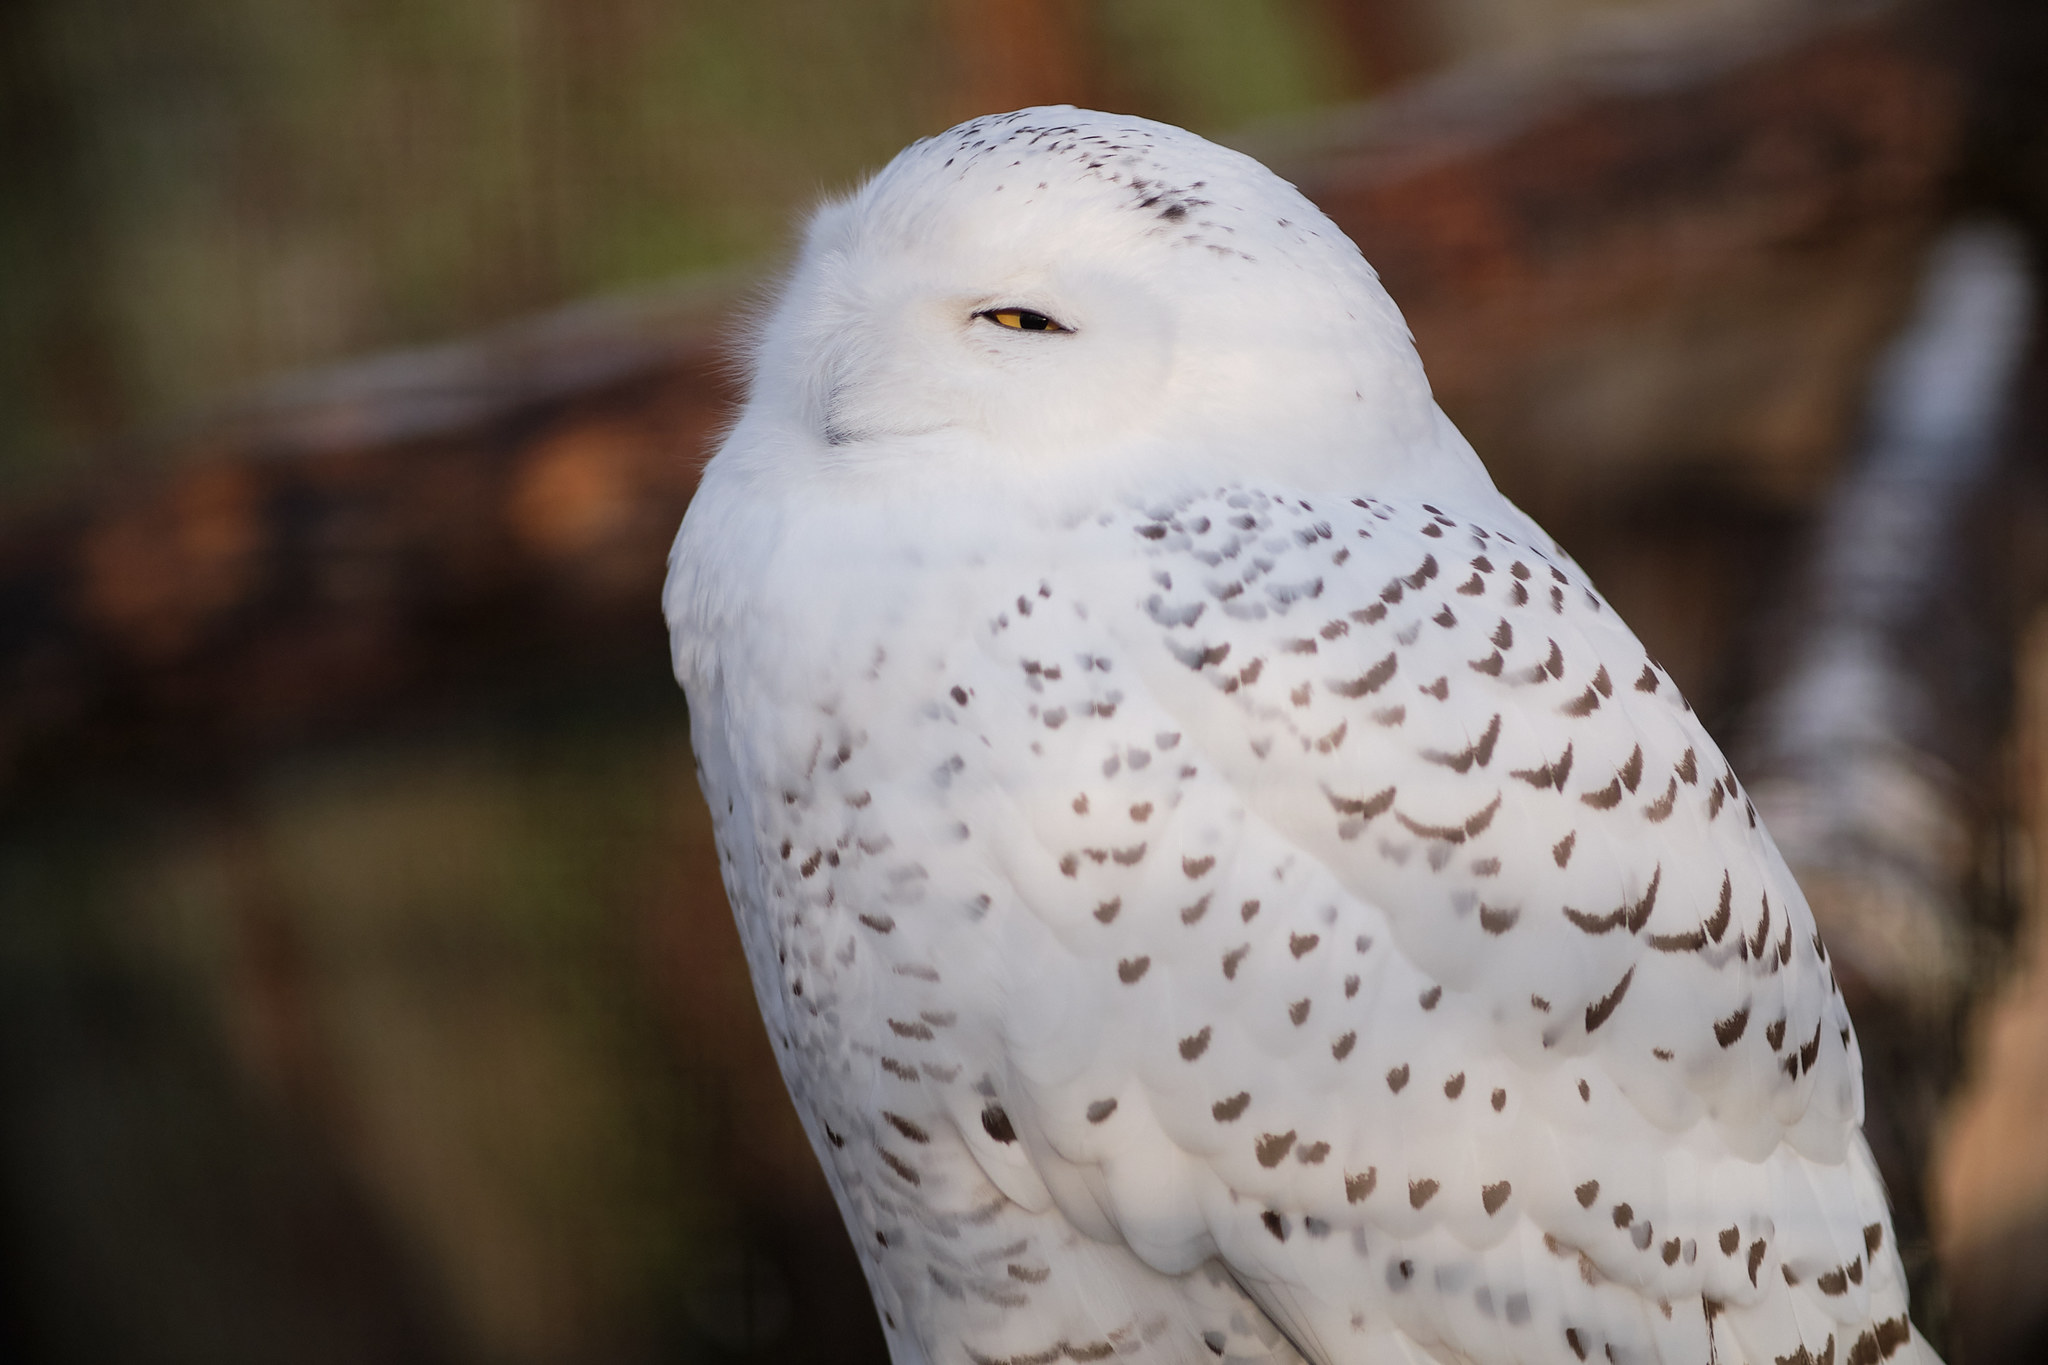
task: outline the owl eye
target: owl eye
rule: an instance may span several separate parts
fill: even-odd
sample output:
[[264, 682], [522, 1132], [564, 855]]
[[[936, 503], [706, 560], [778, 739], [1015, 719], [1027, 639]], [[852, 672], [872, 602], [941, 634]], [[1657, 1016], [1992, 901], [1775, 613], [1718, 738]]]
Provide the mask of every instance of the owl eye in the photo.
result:
[[1033, 310], [1010, 307], [1003, 307], [980, 311], [975, 316], [990, 320], [1000, 326], [1014, 330], [1034, 332], [1067, 332], [1072, 330], [1044, 314]]

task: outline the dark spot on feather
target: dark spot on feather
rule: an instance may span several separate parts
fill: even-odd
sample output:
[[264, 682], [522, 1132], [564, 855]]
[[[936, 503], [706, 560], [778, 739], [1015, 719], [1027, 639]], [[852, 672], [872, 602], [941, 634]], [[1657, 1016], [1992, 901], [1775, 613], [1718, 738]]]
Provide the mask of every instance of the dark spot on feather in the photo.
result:
[[1727, 1017], [1715, 1023], [1714, 1033], [1718, 1043], [1724, 1049], [1732, 1046], [1745, 1032], [1750, 1015], [1750, 1006], [1745, 1004]]
[[1254, 1146], [1259, 1164], [1269, 1169], [1277, 1166], [1294, 1146], [1297, 1135], [1293, 1129], [1283, 1134], [1264, 1134]]

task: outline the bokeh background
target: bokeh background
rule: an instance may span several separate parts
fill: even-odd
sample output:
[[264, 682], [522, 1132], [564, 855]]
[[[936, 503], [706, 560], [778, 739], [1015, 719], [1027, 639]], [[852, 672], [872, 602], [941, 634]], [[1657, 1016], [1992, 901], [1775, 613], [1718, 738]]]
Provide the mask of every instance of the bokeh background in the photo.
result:
[[[1356, 235], [1408, 313], [1442, 399], [1502, 480], [1589, 567], [1729, 747], [1807, 880], [1860, 1011], [1879, 1147], [1926, 1324], [1960, 1365], [2048, 1359], [2048, 923], [2034, 869], [2048, 843], [2048, 500], [2029, 279], [2048, 221], [2048, 24], [2028, 0], [1762, 4], [1715, 0], [1043, 0], [13, 0], [0, 7], [0, 1358], [30, 1361], [873, 1362], [884, 1358], [858, 1269], [773, 1069], [725, 907], [656, 609], [662, 552], [731, 397], [730, 318], [786, 251], [794, 218], [916, 138], [976, 112], [1065, 99], [1174, 121], [1270, 159]], [[1904, 334], [1985, 370], [1999, 343], [2018, 359], [1933, 438], [1886, 414]], [[1785, 699], [1813, 689], [1814, 641], [1851, 638], [1890, 697], [1848, 741]], [[1926, 280], [1974, 260], [1978, 303], [1927, 331]]]

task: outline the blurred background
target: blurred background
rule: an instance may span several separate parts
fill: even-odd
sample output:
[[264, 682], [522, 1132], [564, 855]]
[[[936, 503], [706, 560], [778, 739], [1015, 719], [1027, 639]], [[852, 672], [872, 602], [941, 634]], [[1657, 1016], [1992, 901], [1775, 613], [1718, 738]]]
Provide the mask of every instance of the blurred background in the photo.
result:
[[774, 1070], [725, 906], [656, 604], [665, 548], [733, 394], [729, 320], [786, 251], [795, 217], [917, 138], [978, 112], [1065, 100], [1171, 120], [1266, 158], [1358, 239], [1407, 313], [1441, 400], [1513, 495], [1563, 540], [1681, 682], [1745, 777], [1816, 905], [1864, 1036], [1873, 1142], [1890, 1182], [1921, 1321], [1957, 1365], [2048, 1360], [2048, 830], [2048, 429], [2033, 280], [2048, 226], [2048, 12], [2027, 0], [409, 0], [9, 0], [0, 23], [0, 1354], [25, 1361], [878, 1362], [885, 1358], [857, 1266]]

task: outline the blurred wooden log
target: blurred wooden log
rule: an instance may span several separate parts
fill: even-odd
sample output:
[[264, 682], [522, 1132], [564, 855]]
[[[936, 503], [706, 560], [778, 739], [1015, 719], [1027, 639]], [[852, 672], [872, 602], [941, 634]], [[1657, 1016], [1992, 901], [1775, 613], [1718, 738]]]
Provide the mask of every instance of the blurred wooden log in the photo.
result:
[[1688, 480], [1807, 505], [1830, 483], [1871, 355], [1901, 312], [1958, 138], [1961, 94], [1905, 21], [1883, 9], [1793, 5], [1702, 18], [1608, 23], [1565, 54], [1459, 69], [1387, 104], [1336, 117], [1261, 151], [1355, 237], [1406, 312], [1439, 398], [1510, 493], [1569, 545], [1571, 526], [1609, 515], [1650, 484]]
[[[1441, 395], [1511, 491], [1570, 542], [1573, 525], [1648, 488], [1694, 477], [1779, 502], [1807, 500], [1826, 482], [1867, 361], [1898, 309], [1954, 153], [1959, 96], [1944, 67], [1888, 8], [1772, 5], [1742, 22], [1635, 27], [1537, 65], [1453, 73], [1361, 114], [1341, 114], [1258, 146], [1360, 241], [1406, 308]], [[220, 764], [390, 708], [457, 706], [480, 686], [660, 667], [664, 645], [654, 606], [668, 539], [732, 397], [716, 290], [579, 310], [476, 342], [315, 376], [178, 438], [165, 475], [0, 519], [0, 801], [29, 799], [53, 781], [114, 766]]]
[[1864, 450], [1832, 495], [1819, 523], [1805, 582], [1774, 624], [1782, 643], [1775, 672], [1744, 736], [1751, 791], [1829, 937], [1833, 969], [1851, 999], [1900, 1011], [1924, 1025], [1947, 1021], [1964, 998], [1972, 974], [1968, 890], [1975, 863], [1971, 832], [1991, 813], [1966, 797], [1959, 743], [1996, 741], [1955, 723], [1943, 712], [1959, 654], [1995, 654], [2002, 641], [1931, 639], [1930, 617], [1943, 606], [1944, 589], [1981, 597], [1966, 544], [1980, 537], [1976, 503], [1995, 476], [2035, 309], [2024, 240], [2008, 227], [1979, 223], [1952, 229], [1934, 252], [1917, 314], [1874, 375]]
[[1938, 1241], [1949, 1291], [1954, 1357], [1971, 1365], [2019, 1365], [2048, 1358], [2048, 1140], [2048, 943], [2048, 701], [2048, 611], [2037, 613], [2019, 649], [2017, 665], [2017, 768], [2021, 850], [2027, 874], [2017, 946], [2006, 983], [1979, 1022], [1969, 1077], [1947, 1126], [1931, 1177]]
[[1860, 451], [1818, 518], [1802, 574], [1767, 612], [1759, 669], [1767, 684], [1735, 739], [1750, 794], [1810, 902], [1859, 1032], [1867, 1096], [1865, 1132], [1892, 1197], [1898, 1241], [1917, 1291], [1929, 1289], [1934, 1268], [1924, 1178], [1937, 1126], [1960, 1063], [1960, 1025], [1980, 972], [1981, 839], [1998, 823], [1996, 767], [2005, 699], [1971, 695], [1973, 678], [2002, 672], [2009, 644], [1997, 586], [2011, 567], [1986, 552], [1986, 503], [1998, 477], [2036, 307], [2025, 239], [2004, 224], [1969, 222], [1953, 228], [1935, 245], [1911, 321], [1874, 371]]

